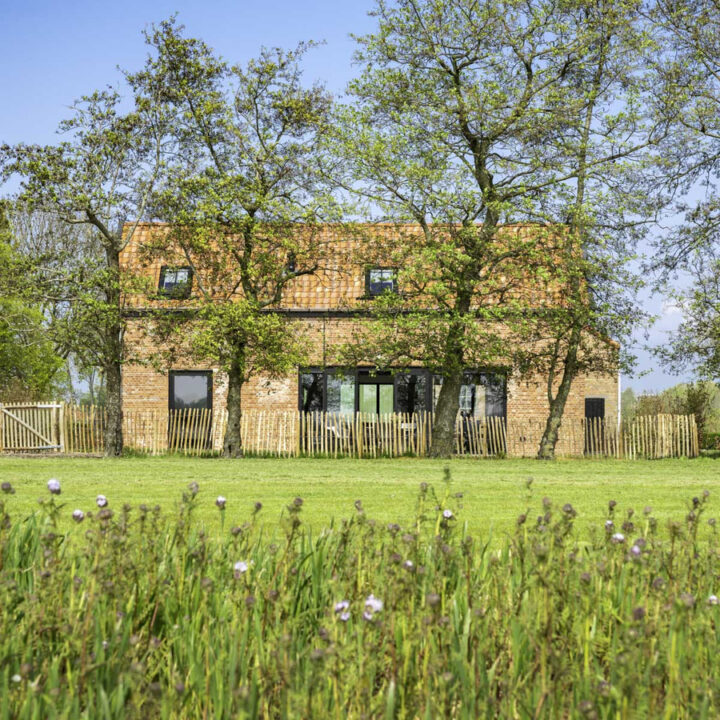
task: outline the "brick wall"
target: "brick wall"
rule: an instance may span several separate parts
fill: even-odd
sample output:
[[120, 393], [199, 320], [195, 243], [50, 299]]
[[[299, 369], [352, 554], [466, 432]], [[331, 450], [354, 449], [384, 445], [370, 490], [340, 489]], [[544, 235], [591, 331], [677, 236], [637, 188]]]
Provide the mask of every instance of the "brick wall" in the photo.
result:
[[[511, 377], [508, 382], [507, 415], [510, 422], [521, 421], [525, 423], [527, 440], [527, 454], [533, 454], [538, 444], [548, 409], [545, 379], [518, 379]], [[123, 376], [124, 408], [128, 410], [152, 409], [167, 411], [169, 397], [169, 380], [167, 372], [160, 372], [145, 364], [126, 364]], [[254, 377], [244, 386], [242, 409], [286, 410], [293, 411], [298, 409], [298, 375], [296, 371], [276, 380], [261, 376]], [[339, 343], [349, 340], [354, 326], [359, 320], [351, 318], [322, 318], [315, 317], [297, 320], [313, 342], [309, 366], [336, 365], [334, 350]], [[574, 381], [564, 416], [569, 419], [582, 419], [585, 412], [585, 397], [604, 398], [606, 417], [615, 418], [617, 414], [617, 375], [580, 376]], [[227, 386], [224, 374], [216, 368], [184, 360], [177, 363], [166, 370], [213, 370], [213, 406], [217, 409], [226, 406]], [[146, 352], [151, 348], [149, 339], [142, 333], [141, 321], [130, 321], [125, 341], [132, 347]], [[560, 454], [582, 451], [581, 440], [561, 431], [560, 441], [557, 449]]]

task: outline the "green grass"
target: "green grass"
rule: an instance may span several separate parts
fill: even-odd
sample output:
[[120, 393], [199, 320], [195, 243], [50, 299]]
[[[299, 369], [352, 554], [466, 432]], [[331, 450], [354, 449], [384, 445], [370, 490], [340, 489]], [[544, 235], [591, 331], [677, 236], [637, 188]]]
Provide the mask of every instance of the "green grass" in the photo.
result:
[[632, 506], [638, 512], [650, 504], [661, 526], [684, 509], [691, 498], [708, 489], [714, 498], [720, 497], [720, 461], [713, 459], [643, 461], [571, 460], [543, 463], [532, 460], [455, 460], [448, 462], [413, 458], [376, 460], [248, 459], [237, 461], [177, 457], [106, 459], [74, 458], [4, 458], [0, 458], [0, 481], [10, 481], [18, 491], [8, 506], [12, 514], [29, 514], [37, 508], [37, 498], [47, 496], [46, 480], [55, 476], [62, 484], [61, 501], [66, 504], [60, 526], [70, 528], [69, 514], [75, 507], [92, 511], [97, 493], [106, 494], [112, 507], [119, 509], [123, 503], [160, 505], [164, 512], [174, 512], [181, 493], [192, 480], [200, 485], [200, 500], [197, 517], [213, 535], [219, 531], [219, 515], [213, 501], [219, 494], [227, 497], [226, 527], [245, 521], [257, 500], [263, 503], [262, 518], [275, 525], [281, 511], [298, 495], [304, 499], [304, 521], [317, 530], [333, 521], [354, 515], [354, 501], [360, 498], [369, 516], [382, 523], [409, 521], [420, 482], [440, 483], [445, 466], [451, 468], [453, 492], [464, 492], [462, 515], [472, 533], [484, 536], [492, 529], [496, 540], [512, 531], [516, 517], [527, 509], [526, 480], [533, 476], [533, 494], [536, 500], [548, 495], [556, 503], [570, 502], [578, 509], [578, 526], [582, 528], [603, 522], [610, 498], [616, 500], [622, 510]]
[[[95, 718], [122, 720], [210, 718], [356, 720], [435, 718], [701, 719], [720, 718], [720, 528], [711, 520], [718, 507], [716, 464], [710, 461], [635, 464], [572, 462], [539, 465], [529, 462], [453, 462], [454, 486], [448, 489], [441, 479], [443, 464], [422, 461], [344, 462], [187, 462], [175, 459], [108, 461], [3, 460], [4, 493], [0, 493], [0, 720]], [[199, 525], [218, 522], [214, 498], [219, 491], [228, 498], [228, 523], [240, 523], [236, 531], [208, 536]], [[98, 490], [109, 496], [112, 507], [90, 513], [68, 534], [62, 530], [74, 505], [89, 509]], [[466, 519], [474, 529], [501, 527], [492, 547], [464, 529]], [[169, 512], [121, 508], [124, 501], [162, 504]], [[64, 484], [61, 496], [49, 494], [45, 484], [51, 472]], [[524, 480], [531, 471], [536, 478], [535, 498], [527, 499]], [[323, 520], [340, 514], [352, 518], [322, 528]], [[250, 508], [257, 497], [266, 504], [260, 513]], [[365, 512], [353, 509], [352, 499], [362, 498]], [[527, 507], [528, 517], [515, 524], [515, 514]], [[186, 486], [192, 479], [201, 485], [197, 495]], [[465, 490], [463, 509], [454, 491]], [[639, 508], [630, 519], [627, 505]], [[608, 510], [607, 497], [619, 504]]]

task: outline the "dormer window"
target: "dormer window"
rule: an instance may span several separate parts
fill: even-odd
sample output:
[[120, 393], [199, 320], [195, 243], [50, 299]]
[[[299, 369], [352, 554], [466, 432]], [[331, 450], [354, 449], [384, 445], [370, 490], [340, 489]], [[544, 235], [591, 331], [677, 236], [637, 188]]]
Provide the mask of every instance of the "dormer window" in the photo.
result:
[[397, 293], [397, 271], [393, 268], [369, 268], [366, 273], [366, 295], [369, 297], [376, 297], [386, 292]]
[[161, 296], [168, 297], [174, 299], [184, 299], [190, 296], [192, 284], [192, 269], [188, 267], [171, 268], [164, 265], [161, 270], [158, 291]]

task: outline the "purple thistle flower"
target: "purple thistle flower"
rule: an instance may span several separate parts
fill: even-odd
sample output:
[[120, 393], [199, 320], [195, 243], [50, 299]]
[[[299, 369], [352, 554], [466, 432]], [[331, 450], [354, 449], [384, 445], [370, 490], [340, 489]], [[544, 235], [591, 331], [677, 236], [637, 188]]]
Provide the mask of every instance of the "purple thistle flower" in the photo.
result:
[[8, 494], [14, 494], [14, 490], [10, 482], [4, 481], [0, 486], [1, 489], [3, 493]]
[[77, 509], [73, 511], [72, 516], [74, 520], [78, 523], [82, 522], [84, 518], [84, 513], [81, 509]]
[[215, 503], [221, 511], [225, 509], [226, 502], [226, 498], [223, 496], [218, 496], [215, 502]]
[[631, 555], [636, 558], [641, 556], [642, 552], [641, 548], [636, 544], [631, 547], [630, 552]]
[[108, 505], [108, 501], [105, 495], [99, 494], [96, 499], [96, 503], [99, 508], [103, 508], [107, 506]]
[[410, 570], [414, 569], [414, 564], [412, 560], [408, 559], [403, 563], [403, 567], [408, 570]]
[[47, 484], [48, 489], [51, 494], [58, 495], [61, 493], [61, 488], [60, 483], [56, 478], [51, 478]]
[[606, 519], [605, 526], [606, 531], [610, 532], [614, 527], [614, 522], [611, 520], [607, 520]]
[[376, 613], [382, 611], [383, 607], [383, 601], [377, 598], [372, 594], [366, 599], [365, 608], [371, 612]]
[[621, 533], [617, 533], [613, 534], [611, 539], [613, 543], [620, 544], [624, 542], [625, 540], [625, 536]]
[[241, 575], [247, 572], [249, 568], [248, 562], [244, 561], [239, 561], [234, 564], [234, 575], [236, 579], [240, 579]]
[[364, 612], [363, 613], [363, 619], [369, 622], [373, 621], [373, 615], [370, 611], [366, 611]]
[[350, 613], [346, 611], [339, 614], [339, 620], [343, 622], [346, 622], [350, 619], [351, 615]]
[[720, 604], [720, 600], [716, 595], [712, 594], [708, 597], [708, 605], [716, 605]]
[[334, 607], [335, 614], [336, 613], [341, 613], [345, 611], [349, 608], [349, 602], [346, 600], [342, 600], [344, 601], [337, 602]]
[[451, 519], [453, 516], [453, 512], [449, 509], [445, 509], [443, 512], [443, 517], [446, 519]]

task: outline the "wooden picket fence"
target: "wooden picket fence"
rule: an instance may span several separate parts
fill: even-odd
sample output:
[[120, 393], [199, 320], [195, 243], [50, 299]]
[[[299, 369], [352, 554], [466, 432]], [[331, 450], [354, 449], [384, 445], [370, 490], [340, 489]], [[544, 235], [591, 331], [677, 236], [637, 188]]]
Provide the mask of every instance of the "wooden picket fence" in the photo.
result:
[[[359, 413], [302, 413], [295, 411], [252, 410], [242, 413], [241, 438], [245, 453], [262, 456], [389, 457], [427, 454], [432, 440], [433, 416], [429, 413], [375, 415]], [[619, 427], [615, 418], [589, 420], [568, 418], [563, 421], [556, 450], [558, 455], [630, 458], [696, 457], [699, 453], [697, 426], [693, 416], [657, 415], [637, 417], [630, 425]], [[71, 454], [102, 454], [106, 417], [103, 408], [50, 403], [0, 405], [0, 452], [63, 452]], [[176, 453], [187, 455], [217, 454], [221, 451], [227, 420], [226, 410], [183, 409], [174, 411], [150, 410], [125, 411], [123, 425], [125, 448], [136, 452], [153, 455]], [[456, 421], [455, 450], [457, 455], [475, 457], [534, 457], [544, 429], [544, 421], [508, 419], [491, 417], [478, 419], [459, 416]]]

